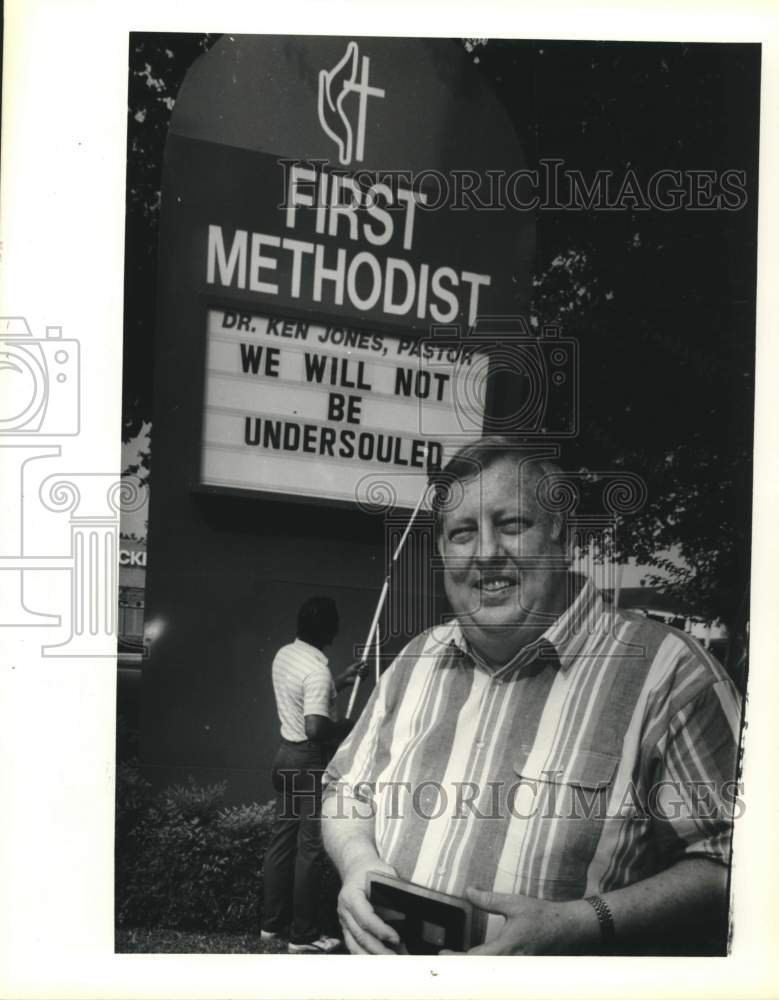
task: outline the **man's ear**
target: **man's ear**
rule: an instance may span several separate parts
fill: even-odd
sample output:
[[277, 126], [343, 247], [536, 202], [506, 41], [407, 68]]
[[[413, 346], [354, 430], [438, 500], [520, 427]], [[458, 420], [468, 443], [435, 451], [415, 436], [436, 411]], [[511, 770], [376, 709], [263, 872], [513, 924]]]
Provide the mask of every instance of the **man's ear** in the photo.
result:
[[443, 550], [443, 546], [444, 540], [443, 531], [439, 529], [436, 535], [435, 542], [436, 547], [439, 557], [443, 559], [444, 555]]
[[550, 523], [550, 538], [558, 544], [567, 562], [571, 563], [572, 557], [570, 539], [565, 518], [558, 516], [552, 515]]

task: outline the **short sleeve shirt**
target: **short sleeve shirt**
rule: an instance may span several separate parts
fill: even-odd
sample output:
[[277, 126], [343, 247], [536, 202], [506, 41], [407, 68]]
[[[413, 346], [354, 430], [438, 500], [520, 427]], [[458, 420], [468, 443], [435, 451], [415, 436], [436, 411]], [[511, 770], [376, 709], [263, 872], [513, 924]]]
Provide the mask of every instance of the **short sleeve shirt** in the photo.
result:
[[335, 705], [336, 694], [332, 675], [328, 666], [328, 658], [317, 648], [297, 638], [293, 643], [283, 646], [275, 656], [272, 666], [272, 678], [282, 737], [293, 742], [301, 742], [307, 740], [304, 719], [306, 715], [320, 715], [336, 721], [337, 717]]
[[[345, 795], [372, 807], [378, 854], [403, 878], [455, 896], [468, 886], [563, 901], [620, 888], [653, 875], [685, 857], [698, 856], [728, 864], [735, 801], [738, 797], [736, 775], [741, 716], [740, 699], [722, 667], [692, 637], [645, 618], [611, 608], [588, 581], [565, 614], [511, 663], [493, 671], [474, 656], [456, 622], [431, 630], [411, 642], [382, 677], [356, 725], [327, 768], [325, 795]], [[485, 939], [493, 937], [502, 918], [488, 918], [497, 925], [474, 928]]]

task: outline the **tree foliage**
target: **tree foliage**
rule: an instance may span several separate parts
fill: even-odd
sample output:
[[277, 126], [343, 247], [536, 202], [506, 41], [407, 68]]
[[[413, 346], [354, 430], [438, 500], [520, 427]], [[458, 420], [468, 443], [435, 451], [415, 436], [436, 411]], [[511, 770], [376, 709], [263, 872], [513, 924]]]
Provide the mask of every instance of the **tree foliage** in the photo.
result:
[[[130, 38], [129, 64], [124, 313], [123, 390], [123, 439], [125, 443], [135, 438], [152, 415], [152, 352], [155, 316], [158, 232], [163, 154], [168, 126], [179, 88], [192, 62], [209, 48], [218, 36], [205, 34], [134, 34]], [[149, 454], [145, 452], [142, 465], [148, 474]]]
[[[557, 43], [519, 44], [492, 40], [478, 51], [479, 65], [495, 84], [533, 159], [558, 158], [590, 178], [605, 168], [619, 178], [632, 168], [644, 181], [657, 170], [738, 169], [745, 172], [747, 199], [742, 210], [676, 211], [571, 211], [548, 209], [539, 211], [534, 306], [542, 321], [556, 321], [580, 343], [581, 433], [566, 450], [566, 465], [596, 471], [623, 468], [643, 476], [649, 495], [644, 508], [621, 525], [621, 553], [670, 573], [667, 589], [697, 611], [736, 623], [747, 614], [751, 526], [759, 56], [755, 46], [659, 44]], [[683, 565], [662, 555], [674, 546], [682, 553]]]

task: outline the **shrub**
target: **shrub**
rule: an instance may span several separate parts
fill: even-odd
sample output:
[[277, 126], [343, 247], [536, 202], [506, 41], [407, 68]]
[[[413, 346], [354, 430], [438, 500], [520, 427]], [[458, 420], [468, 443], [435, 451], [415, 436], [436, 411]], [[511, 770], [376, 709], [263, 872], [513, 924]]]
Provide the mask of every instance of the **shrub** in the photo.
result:
[[117, 771], [116, 882], [117, 923], [121, 927], [160, 927], [209, 931], [243, 930], [257, 931], [262, 895], [262, 861], [274, 818], [274, 803], [224, 807], [225, 783], [200, 787], [193, 779], [155, 795], [136, 767], [124, 763]]
[[[133, 760], [117, 767], [116, 859], [116, 919], [119, 928], [160, 928], [209, 932], [235, 931], [258, 933], [262, 906], [262, 864], [275, 816], [274, 801], [224, 807], [225, 782], [201, 787], [191, 777], [185, 785], [175, 786], [155, 794]], [[335, 901], [339, 887], [337, 873], [326, 864], [322, 884], [323, 931], [336, 933]]]

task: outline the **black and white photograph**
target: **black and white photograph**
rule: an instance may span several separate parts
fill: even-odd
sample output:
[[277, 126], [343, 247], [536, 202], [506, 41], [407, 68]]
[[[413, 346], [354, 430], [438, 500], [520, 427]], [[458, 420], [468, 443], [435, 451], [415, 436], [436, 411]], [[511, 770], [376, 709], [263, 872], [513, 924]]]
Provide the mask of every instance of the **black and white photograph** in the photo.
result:
[[419, 2], [268, 5], [208, 0], [9, 0], [4, 9], [0, 184], [0, 863], [0, 998], [350, 998], [771, 998], [779, 989], [775, 936], [779, 802], [776, 735], [777, 385], [779, 17], [761, 4], [569, 4]]
[[116, 876], [117, 950], [388, 954], [727, 955], [732, 829], [744, 808], [738, 761], [748, 671], [760, 63], [759, 45], [529, 40], [131, 34], [129, 48], [123, 441], [150, 496], [144, 523], [125, 532], [127, 579], [120, 591]]

